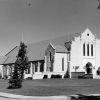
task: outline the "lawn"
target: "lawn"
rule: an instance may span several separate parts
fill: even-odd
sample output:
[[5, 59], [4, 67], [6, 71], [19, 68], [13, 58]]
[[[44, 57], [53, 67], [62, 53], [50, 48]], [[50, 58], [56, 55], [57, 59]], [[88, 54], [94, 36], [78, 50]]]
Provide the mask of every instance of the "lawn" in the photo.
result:
[[48, 79], [44, 80], [25, 80], [23, 83], [23, 87], [20, 89], [6, 89], [8, 85], [8, 80], [0, 80], [0, 92], [4, 92], [18, 94], [22, 95], [37, 96], [46, 96], [61, 95], [67, 95], [82, 94], [99, 94], [100, 92], [100, 80], [92, 79]]

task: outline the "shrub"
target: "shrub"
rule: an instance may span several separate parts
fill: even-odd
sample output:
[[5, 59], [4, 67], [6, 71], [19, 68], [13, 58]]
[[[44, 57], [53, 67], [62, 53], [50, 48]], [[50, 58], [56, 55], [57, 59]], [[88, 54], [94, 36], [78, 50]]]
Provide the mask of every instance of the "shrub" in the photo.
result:
[[97, 75], [100, 75], [100, 67], [98, 67], [97, 71]]
[[6, 75], [4, 75], [4, 79], [8, 79], [8, 76]]
[[57, 74], [59, 75], [53, 75], [52, 73], [51, 78], [52, 79], [56, 79], [60, 78], [58, 79], [62, 78], [62, 75]]
[[0, 79], [2, 79], [2, 75], [0, 73]]
[[80, 75], [80, 76], [77, 77], [79, 78], [83, 78], [84, 80], [84, 76]]
[[43, 79], [47, 79], [48, 77], [48, 75], [44, 75], [43, 78]]
[[26, 80], [32, 80], [32, 77], [27, 77]]
[[86, 74], [78, 76], [78, 78], [88, 79], [92, 79], [93, 77], [93, 75], [91, 74]]
[[64, 74], [64, 78], [69, 78], [69, 74], [66, 74], [65, 76]]
[[7, 89], [15, 89], [23, 87], [22, 86], [22, 80], [20, 79], [9, 79], [9, 85]]
[[55, 77], [54, 76], [52, 73], [51, 78], [51, 79]]
[[97, 75], [100, 75], [100, 71], [98, 69], [97, 71]]

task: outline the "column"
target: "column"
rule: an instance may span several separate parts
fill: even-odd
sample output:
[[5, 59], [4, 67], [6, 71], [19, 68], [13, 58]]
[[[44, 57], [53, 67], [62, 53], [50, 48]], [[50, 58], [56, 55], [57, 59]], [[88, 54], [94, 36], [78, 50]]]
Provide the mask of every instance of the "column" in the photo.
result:
[[14, 65], [12, 65], [12, 72], [14, 72]]
[[45, 55], [44, 62], [44, 72], [46, 72], [46, 57]]
[[2, 71], [1, 75], [2, 73], [2, 79], [4, 75], [4, 67], [3, 69], [4, 66], [2, 64]]
[[55, 61], [55, 55], [53, 55], [53, 71], [54, 73]]
[[9, 74], [10, 76], [10, 66], [8, 64], [7, 69], [7, 74], [8, 80], [10, 78]]
[[32, 77], [33, 80], [33, 63], [31, 61], [30, 68], [30, 73]]
[[7, 77], [9, 74], [9, 65], [7, 65]]
[[32, 65], [33, 65], [31, 61], [30, 66], [30, 74], [33, 74], [33, 69]]
[[3, 68], [3, 77], [4, 79], [7, 74], [7, 66], [4, 65]]
[[97, 44], [93, 43], [93, 55], [95, 58], [96, 54], [96, 45]]
[[87, 56], [87, 43], [85, 43], [85, 56]]
[[5, 65], [3, 65], [3, 79], [4, 77], [4, 76], [6, 72]]
[[38, 62], [38, 72], [40, 72], [40, 68], [41, 62]]
[[35, 63], [33, 63], [33, 75], [35, 72]]

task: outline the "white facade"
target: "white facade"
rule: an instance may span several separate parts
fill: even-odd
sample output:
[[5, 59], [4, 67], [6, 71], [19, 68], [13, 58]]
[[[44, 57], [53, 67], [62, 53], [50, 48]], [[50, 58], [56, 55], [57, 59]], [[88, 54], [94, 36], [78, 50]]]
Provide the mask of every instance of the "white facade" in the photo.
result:
[[[96, 39], [96, 36], [88, 29], [87, 29], [77, 37], [76, 36], [74, 41], [72, 41], [71, 48], [71, 58], [70, 69], [70, 73], [75, 72], [84, 72], [86, 74], [93, 74], [93, 78], [98, 78], [99, 76], [98, 74], [97, 76], [97, 71], [100, 65], [100, 40]], [[72, 75], [71, 77], [73, 77]], [[90, 68], [87, 68], [88, 67]]]

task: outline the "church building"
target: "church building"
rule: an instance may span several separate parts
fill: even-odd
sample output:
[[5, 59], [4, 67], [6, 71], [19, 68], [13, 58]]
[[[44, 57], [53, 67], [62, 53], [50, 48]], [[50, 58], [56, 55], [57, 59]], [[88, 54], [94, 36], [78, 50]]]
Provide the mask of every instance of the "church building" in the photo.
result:
[[[66, 77], [73, 78], [88, 77], [88, 76], [92, 78], [99, 79], [100, 77], [100, 39], [97, 38], [96, 34], [93, 33], [87, 28], [85, 31], [74, 36], [66, 36], [53, 39], [49, 40], [42, 41], [37, 43], [28, 44], [27, 47], [28, 52], [27, 55], [29, 60], [30, 68], [25, 71], [24, 76], [25, 80], [26, 78], [39, 79], [43, 79], [45, 75], [47, 78], [51, 78], [52, 75], [59, 75], [63, 78]], [[16, 47], [9, 52], [2, 58], [0, 60], [0, 65], [1, 63], [0, 69], [3, 69], [0, 71], [2, 78], [5, 78], [5, 76], [9, 78], [13, 70], [14, 63], [15, 63], [19, 48], [17, 45]]]

